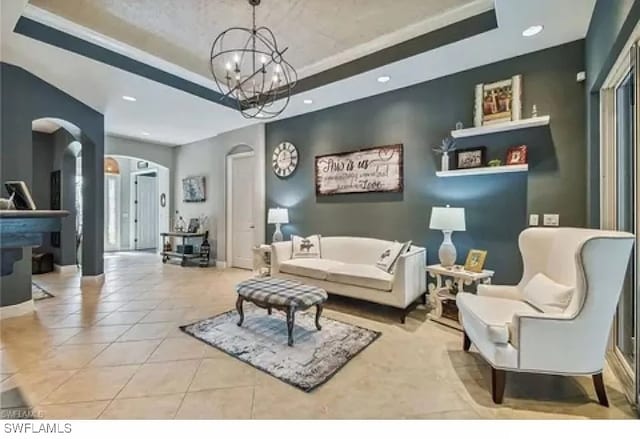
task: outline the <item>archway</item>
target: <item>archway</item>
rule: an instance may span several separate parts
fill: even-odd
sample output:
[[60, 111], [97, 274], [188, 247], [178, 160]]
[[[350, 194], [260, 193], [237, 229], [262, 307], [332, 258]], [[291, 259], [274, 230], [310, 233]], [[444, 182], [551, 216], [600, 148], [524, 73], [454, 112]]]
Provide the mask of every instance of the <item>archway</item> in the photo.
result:
[[[172, 201], [169, 168], [148, 160], [139, 157], [113, 154], [105, 156], [105, 160], [114, 160], [119, 168], [117, 173], [109, 173], [105, 166], [105, 241], [105, 251], [153, 250], [160, 251], [161, 247], [160, 233], [169, 231]], [[152, 218], [156, 221], [152, 224], [147, 221], [138, 221], [138, 216], [144, 214], [137, 199], [139, 184], [152, 185], [146, 189], [151, 189], [154, 194], [153, 211]]]
[[70, 212], [69, 216], [63, 219], [61, 231], [44, 238], [40, 251], [52, 253], [57, 271], [74, 271], [82, 268], [85, 255], [91, 256], [92, 246], [83, 237], [83, 212], [91, 192], [83, 191], [83, 172], [82, 155], [84, 147], [83, 142], [87, 142], [87, 138], [75, 124], [59, 118], [46, 117], [32, 120], [32, 140], [33, 158], [32, 189], [34, 200], [38, 209], [66, 210]]

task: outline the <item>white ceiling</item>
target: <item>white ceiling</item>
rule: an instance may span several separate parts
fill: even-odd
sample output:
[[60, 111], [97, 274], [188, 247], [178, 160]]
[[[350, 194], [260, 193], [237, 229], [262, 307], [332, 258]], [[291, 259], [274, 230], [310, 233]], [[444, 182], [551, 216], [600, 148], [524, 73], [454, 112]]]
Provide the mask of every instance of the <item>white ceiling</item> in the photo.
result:
[[[23, 67], [106, 115], [104, 128], [108, 133], [171, 145], [182, 144], [208, 137], [257, 122], [244, 119], [233, 110], [181, 91], [12, 32], [13, 27], [27, 5], [27, 0], [2, 0], [2, 60]], [[389, 65], [294, 96], [286, 112], [281, 117], [288, 117], [381, 93], [493, 62], [583, 38], [587, 30], [595, 0], [495, 0], [499, 28]], [[131, 46], [56, 17], [55, 24], [72, 30], [79, 36], [206, 86], [213, 88], [213, 82], [203, 75]], [[352, 59], [353, 53], [376, 49], [394, 42], [399, 32], [392, 32], [390, 37], [369, 45], [356, 45], [328, 58], [330, 63], [337, 59]], [[542, 33], [532, 38], [522, 38], [521, 31], [532, 24], [541, 24], [546, 27]], [[306, 52], [304, 29], [297, 27], [298, 36], [292, 44]], [[481, 0], [465, 6], [466, 14], [486, 7], [486, 0]], [[377, 83], [376, 78], [383, 74], [391, 76], [391, 80], [385, 84]], [[122, 100], [123, 94], [137, 97], [136, 103]], [[450, 21], [452, 14], [439, 17], [441, 25]], [[371, 2], [353, 0], [346, 3], [352, 6]], [[98, 3], [144, 3], [148, 2], [120, 2], [103, 0]], [[312, 105], [302, 104], [306, 98], [314, 99]], [[219, 0], [220, 3], [239, 2], [239, 0]], [[99, 0], [84, 0], [79, 3], [95, 3]], [[433, 19], [428, 22], [432, 26], [439, 21]], [[183, 2], [165, 0], [166, 4]], [[261, 8], [270, 7], [266, 0]], [[295, 0], [282, 0], [287, 4]], [[229, 21], [224, 26], [236, 24]], [[157, 8], [163, 14], [165, 9]]]

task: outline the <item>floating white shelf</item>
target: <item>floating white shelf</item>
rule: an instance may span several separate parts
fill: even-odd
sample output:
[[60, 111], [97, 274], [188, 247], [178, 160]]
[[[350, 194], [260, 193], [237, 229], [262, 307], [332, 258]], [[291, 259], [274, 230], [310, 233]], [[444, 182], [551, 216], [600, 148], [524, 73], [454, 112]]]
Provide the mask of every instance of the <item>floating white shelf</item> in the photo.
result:
[[484, 175], [505, 173], [526, 172], [528, 171], [528, 164], [522, 165], [514, 165], [490, 167], [485, 167], [468, 169], [464, 169], [445, 171], [437, 171], [436, 174], [439, 177], [455, 177], [475, 175]]
[[548, 125], [550, 122], [550, 116], [542, 116], [514, 121], [513, 121], [483, 126], [450, 131], [453, 138], [461, 138], [482, 135], [527, 128]]

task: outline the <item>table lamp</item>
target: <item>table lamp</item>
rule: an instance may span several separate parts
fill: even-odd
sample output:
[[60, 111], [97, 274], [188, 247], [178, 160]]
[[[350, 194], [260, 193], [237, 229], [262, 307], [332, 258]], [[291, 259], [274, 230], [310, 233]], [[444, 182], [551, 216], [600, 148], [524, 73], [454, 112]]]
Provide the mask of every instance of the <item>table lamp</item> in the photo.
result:
[[444, 238], [438, 252], [441, 265], [444, 267], [450, 267], [455, 265], [457, 253], [451, 237], [453, 231], [466, 231], [465, 216], [465, 212], [464, 208], [452, 208], [448, 205], [445, 207], [433, 207], [431, 215], [429, 228], [433, 230], [442, 230]]
[[276, 229], [273, 235], [272, 242], [278, 242], [283, 240], [283, 235], [281, 229], [281, 224], [289, 224], [288, 209], [284, 208], [270, 208], [268, 212], [268, 224], [275, 224]]

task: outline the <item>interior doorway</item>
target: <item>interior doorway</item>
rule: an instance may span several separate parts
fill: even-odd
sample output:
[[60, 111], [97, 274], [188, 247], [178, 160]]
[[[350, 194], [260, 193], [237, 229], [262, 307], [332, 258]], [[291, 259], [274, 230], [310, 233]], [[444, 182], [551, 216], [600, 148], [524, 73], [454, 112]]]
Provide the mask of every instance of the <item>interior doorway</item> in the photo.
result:
[[232, 267], [247, 269], [252, 269], [252, 250], [255, 240], [255, 204], [254, 200], [255, 194], [255, 157], [253, 152], [243, 152], [229, 155], [227, 159], [227, 259]]
[[146, 251], [159, 252], [161, 245], [160, 233], [169, 231], [170, 223], [170, 180], [169, 169], [153, 162], [142, 160], [138, 158], [117, 155], [105, 156], [105, 218], [104, 223], [105, 251]]

